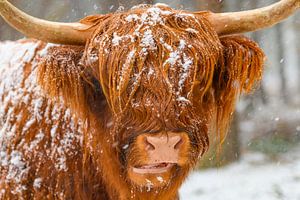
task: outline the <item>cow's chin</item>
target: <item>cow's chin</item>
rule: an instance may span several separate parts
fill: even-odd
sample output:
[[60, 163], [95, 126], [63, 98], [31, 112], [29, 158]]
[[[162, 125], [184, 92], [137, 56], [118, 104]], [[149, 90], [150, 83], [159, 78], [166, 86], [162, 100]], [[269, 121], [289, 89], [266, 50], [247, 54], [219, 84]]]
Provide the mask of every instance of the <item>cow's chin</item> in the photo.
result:
[[131, 181], [135, 185], [139, 187], [146, 187], [147, 189], [152, 188], [156, 188], [163, 187], [170, 183], [174, 177], [174, 176], [179, 169], [179, 166], [175, 163], [171, 163], [164, 162], [160, 163], [152, 164], [148, 164], [137, 166], [130, 166], [128, 169], [128, 176]]

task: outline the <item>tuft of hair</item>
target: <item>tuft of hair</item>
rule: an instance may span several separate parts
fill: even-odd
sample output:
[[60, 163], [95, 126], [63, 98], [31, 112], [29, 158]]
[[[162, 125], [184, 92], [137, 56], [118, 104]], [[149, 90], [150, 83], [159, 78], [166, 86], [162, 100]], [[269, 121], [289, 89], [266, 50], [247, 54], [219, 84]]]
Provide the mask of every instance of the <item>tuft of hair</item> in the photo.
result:
[[257, 87], [262, 77], [265, 56], [261, 48], [253, 41], [243, 36], [232, 35], [220, 38], [223, 48], [223, 53], [219, 60], [218, 64], [216, 67], [213, 80], [213, 85], [216, 104], [216, 119], [217, 123], [215, 128], [216, 132], [220, 137], [220, 143], [222, 143], [225, 139], [232, 116], [234, 111], [236, 100], [242, 92], [247, 94], [251, 92], [253, 88]]
[[[83, 52], [83, 47], [69, 46], [56, 46], [48, 48], [46, 55], [39, 64], [38, 73], [38, 81], [39, 83], [47, 93], [49, 96], [64, 102], [68, 105], [74, 108], [80, 107], [80, 103], [85, 101], [85, 93], [80, 74], [82, 73], [82, 67], [79, 67], [79, 61], [82, 56]], [[64, 98], [59, 98], [62, 96]]]

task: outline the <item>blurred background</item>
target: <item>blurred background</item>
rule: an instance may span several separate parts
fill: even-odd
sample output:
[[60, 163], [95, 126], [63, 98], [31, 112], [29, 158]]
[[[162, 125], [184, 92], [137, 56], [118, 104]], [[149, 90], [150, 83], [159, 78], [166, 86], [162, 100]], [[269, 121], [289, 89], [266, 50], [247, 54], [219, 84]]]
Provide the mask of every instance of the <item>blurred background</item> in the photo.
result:
[[[232, 123], [230, 132], [219, 153], [217, 145], [212, 144], [211, 149], [199, 163], [198, 169], [190, 177], [179, 193], [181, 198], [186, 200], [197, 199], [220, 199], [224, 200], [239, 199], [259, 199], [266, 200], [273, 199], [300, 200], [300, 149], [299, 145], [300, 137], [300, 11], [284, 22], [273, 27], [246, 35], [259, 43], [264, 50], [267, 57], [264, 76], [260, 86], [250, 95], [241, 97]], [[50, 0], [9, 0], [15, 5], [22, 10], [34, 16], [49, 20], [66, 22], [77, 21], [87, 15], [99, 13], [106, 13], [129, 8], [140, 3], [165, 3], [174, 8], [190, 10], [211, 10], [215, 12], [225, 12], [246, 10], [261, 7], [276, 2], [276, 0]], [[0, 40], [14, 40], [24, 37], [10, 27], [0, 18]]]

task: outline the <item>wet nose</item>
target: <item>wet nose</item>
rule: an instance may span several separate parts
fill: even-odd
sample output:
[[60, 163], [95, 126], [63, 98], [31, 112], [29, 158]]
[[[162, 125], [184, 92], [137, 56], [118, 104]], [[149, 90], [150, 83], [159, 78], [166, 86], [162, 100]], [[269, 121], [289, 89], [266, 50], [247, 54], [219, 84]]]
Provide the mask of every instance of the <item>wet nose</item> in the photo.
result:
[[136, 143], [139, 147], [141, 151], [145, 151], [148, 156], [147, 163], [151, 164], [160, 163], [176, 163], [183, 162], [183, 155], [185, 155], [189, 148], [189, 144], [190, 144], [188, 135], [184, 132], [175, 133], [173, 132], [165, 132], [163, 133], [159, 133], [155, 134], [149, 133], [142, 134], [137, 137]]
[[174, 150], [172, 151], [178, 150], [183, 142], [183, 138], [179, 135], [165, 135], [161, 136], [147, 136], [146, 139], [146, 150], [157, 150], [164, 149], [170, 151]]

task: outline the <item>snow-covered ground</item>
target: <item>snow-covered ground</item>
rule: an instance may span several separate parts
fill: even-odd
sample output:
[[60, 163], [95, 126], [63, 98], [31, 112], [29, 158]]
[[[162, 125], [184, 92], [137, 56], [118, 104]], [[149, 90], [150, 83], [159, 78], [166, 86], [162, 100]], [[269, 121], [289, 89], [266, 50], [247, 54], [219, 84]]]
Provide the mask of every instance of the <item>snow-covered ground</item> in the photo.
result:
[[282, 155], [278, 161], [270, 161], [263, 154], [255, 153], [248, 153], [244, 154], [243, 159], [238, 162], [222, 168], [216, 169], [211, 169], [194, 172], [188, 179], [181, 189], [180, 194], [182, 200], [300, 200], [300, 148], [295, 149]]

